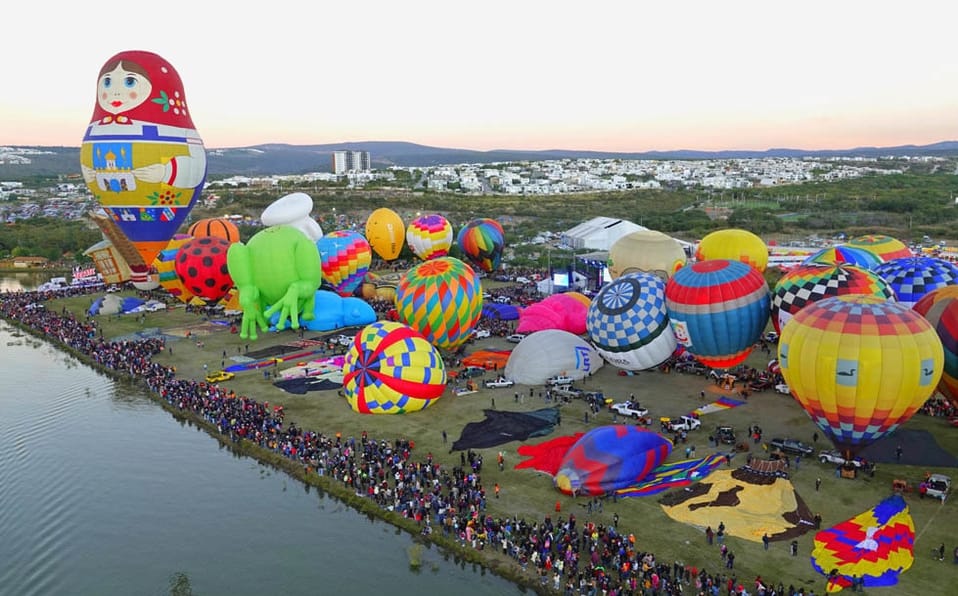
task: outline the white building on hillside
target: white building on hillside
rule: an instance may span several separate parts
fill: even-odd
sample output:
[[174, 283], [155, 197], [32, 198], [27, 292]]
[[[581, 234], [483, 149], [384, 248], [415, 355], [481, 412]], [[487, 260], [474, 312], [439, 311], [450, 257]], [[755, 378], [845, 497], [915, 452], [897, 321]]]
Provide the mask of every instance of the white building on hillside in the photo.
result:
[[570, 249], [584, 249], [608, 251], [613, 243], [621, 237], [633, 232], [649, 229], [626, 220], [606, 217], [597, 217], [580, 224], [561, 234], [559, 244]]

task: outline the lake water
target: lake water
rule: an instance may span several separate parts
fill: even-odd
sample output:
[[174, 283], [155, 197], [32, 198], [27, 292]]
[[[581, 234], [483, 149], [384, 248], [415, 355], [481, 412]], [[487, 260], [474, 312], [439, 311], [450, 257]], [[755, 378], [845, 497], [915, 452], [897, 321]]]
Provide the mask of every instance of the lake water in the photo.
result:
[[236, 456], [203, 431], [175, 419], [135, 386], [115, 381], [52, 347], [0, 321], [0, 526], [0, 595], [169, 595], [171, 578], [180, 573], [188, 579], [194, 595], [345, 594], [450, 594], [465, 591], [471, 595], [521, 594], [520, 588], [472, 565], [459, 565], [436, 549], [423, 549], [421, 570], [411, 570], [407, 550], [413, 543], [411, 537], [382, 522], [366, 518], [333, 499], [247, 457]]

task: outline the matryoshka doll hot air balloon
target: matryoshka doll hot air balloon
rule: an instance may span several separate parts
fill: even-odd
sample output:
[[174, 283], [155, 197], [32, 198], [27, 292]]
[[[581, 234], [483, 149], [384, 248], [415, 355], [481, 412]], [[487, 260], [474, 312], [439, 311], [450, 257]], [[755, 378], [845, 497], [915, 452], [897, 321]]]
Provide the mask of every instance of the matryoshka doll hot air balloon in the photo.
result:
[[98, 75], [96, 104], [81, 147], [81, 170], [84, 180], [98, 202], [136, 248], [142, 262], [130, 264], [134, 281], [143, 277], [148, 267], [184, 221], [202, 191], [207, 169], [206, 151], [190, 116], [182, 83], [176, 70], [162, 57], [147, 51], [124, 51], [108, 59]]
[[783, 329], [779, 344], [778, 358], [782, 374], [792, 393], [821, 430], [848, 456], [897, 428], [911, 417], [933, 393], [943, 371], [943, 354], [942, 343], [929, 322], [919, 314], [902, 304], [866, 295], [844, 295], [821, 300], [801, 309]]
[[452, 226], [446, 218], [437, 214], [431, 214], [418, 217], [410, 223], [406, 230], [406, 243], [417, 257], [426, 260], [446, 255], [453, 242], [453, 233]]
[[690, 264], [677, 271], [667, 283], [665, 291], [666, 305], [676, 340], [702, 363], [715, 368], [729, 368], [745, 360], [763, 331], [768, 320], [770, 300], [768, 287], [761, 273], [753, 267], [737, 260], [715, 259]]

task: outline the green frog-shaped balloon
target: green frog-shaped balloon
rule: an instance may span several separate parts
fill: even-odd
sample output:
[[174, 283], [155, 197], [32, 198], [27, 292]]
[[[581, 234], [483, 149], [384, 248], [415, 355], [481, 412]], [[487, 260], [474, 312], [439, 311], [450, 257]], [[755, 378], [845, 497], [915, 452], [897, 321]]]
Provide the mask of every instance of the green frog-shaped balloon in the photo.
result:
[[245, 244], [238, 242], [231, 245], [228, 251], [227, 260], [229, 272], [239, 293], [239, 303], [243, 313], [240, 338], [257, 339], [257, 326], [264, 331], [268, 329], [268, 319], [278, 312], [277, 328], [284, 328], [288, 320], [293, 329], [299, 329], [299, 317], [309, 321], [313, 318], [315, 294], [321, 283], [321, 261], [317, 245], [296, 228], [284, 225], [267, 228], [257, 233]]

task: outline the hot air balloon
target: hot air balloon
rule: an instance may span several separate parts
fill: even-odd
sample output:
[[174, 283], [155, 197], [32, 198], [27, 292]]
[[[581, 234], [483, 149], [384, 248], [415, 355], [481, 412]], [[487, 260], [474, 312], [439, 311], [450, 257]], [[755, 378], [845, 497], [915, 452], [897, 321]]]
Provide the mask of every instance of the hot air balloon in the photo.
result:
[[958, 285], [952, 285], [937, 289], [927, 294], [913, 306], [913, 310], [924, 316], [934, 328], [942, 343], [945, 355], [944, 362], [944, 370], [937, 389], [953, 406], [958, 407]]
[[541, 385], [550, 377], [558, 375], [566, 376], [576, 380], [582, 379], [599, 370], [605, 363], [596, 351], [586, 340], [566, 331], [552, 329], [533, 333], [522, 339], [512, 351], [506, 365], [504, 376], [520, 384]]
[[884, 262], [895, 259], [913, 256], [912, 251], [902, 242], [892, 237], [884, 235], [864, 235], [852, 239], [844, 244], [847, 246], [864, 249], [875, 255]]
[[687, 256], [683, 247], [677, 240], [661, 232], [653, 230], [640, 230], [628, 234], [615, 241], [610, 248], [608, 263], [609, 274], [613, 280], [627, 273], [642, 272], [654, 273], [665, 281], [687, 262]]
[[322, 274], [325, 281], [331, 285], [341, 296], [349, 296], [361, 285], [371, 263], [372, 255], [370, 246], [366, 239], [358, 233], [346, 230], [341, 230], [328, 233], [316, 243], [321, 259]]
[[193, 237], [216, 236], [224, 239], [231, 243], [239, 241], [240, 237], [239, 231], [236, 225], [228, 219], [224, 218], [205, 218], [197, 221], [190, 226], [187, 233]]
[[399, 215], [389, 208], [379, 208], [372, 212], [367, 219], [365, 226], [365, 235], [373, 251], [383, 259], [387, 261], [396, 259], [402, 250], [405, 238], [405, 230], [403, 222]]
[[670, 322], [677, 342], [704, 364], [716, 368], [729, 368], [744, 361], [763, 332], [769, 316], [769, 290], [761, 273], [753, 267], [737, 260], [717, 259], [692, 263], [679, 270], [666, 284], [665, 295]]
[[424, 262], [410, 269], [401, 279], [396, 292], [396, 306], [400, 321], [412, 327], [424, 335], [434, 346], [445, 349], [455, 349], [468, 340], [481, 314], [482, 304], [482, 291], [479, 279], [472, 268], [458, 259], [446, 256]]
[[847, 265], [808, 264], [792, 268], [781, 277], [776, 285], [772, 295], [771, 310], [771, 320], [776, 331], [781, 333], [782, 327], [800, 310], [812, 302], [831, 296], [850, 294], [858, 294], [871, 295], [894, 301], [894, 293], [889, 285], [876, 273], [860, 267]]
[[914, 561], [915, 528], [908, 506], [900, 495], [894, 495], [885, 499], [873, 508], [827, 529], [816, 533], [811, 558], [812, 567], [818, 572], [828, 577], [826, 591], [830, 593], [837, 592], [847, 587], [854, 587], [854, 582], [861, 582], [860, 586], [875, 587], [897, 585], [899, 575], [910, 568]]
[[814, 253], [803, 261], [803, 265], [821, 264], [828, 265], [853, 265], [868, 269], [872, 269], [883, 261], [878, 256], [866, 249], [845, 245], [838, 245], [830, 247], [824, 248]]
[[343, 392], [353, 410], [360, 413], [401, 414], [421, 410], [429, 406], [444, 393], [446, 385], [446, 375], [443, 362], [437, 350], [420, 334], [409, 326], [394, 322], [381, 321], [365, 326], [355, 337], [345, 357], [343, 368]]
[[142, 51], [125, 51], [111, 57], [100, 70], [97, 83], [97, 98], [91, 121], [84, 136], [80, 151], [81, 173], [93, 196], [137, 249], [141, 262], [130, 264], [134, 281], [143, 276], [159, 252], [163, 250], [187, 216], [201, 193], [205, 181], [207, 166], [205, 149], [190, 116], [180, 75], [165, 59], [153, 53]]
[[696, 249], [695, 257], [698, 261], [718, 259], [726, 259], [740, 261], [750, 265], [760, 272], [764, 272], [768, 262], [768, 249], [765, 243], [756, 235], [748, 231], [740, 229], [726, 229], [709, 233], [701, 241]]
[[505, 236], [503, 228], [496, 220], [488, 218], [479, 218], [471, 221], [461, 228], [457, 236], [457, 245], [466, 257], [468, 261], [489, 274], [499, 268], [505, 244]]
[[168, 293], [184, 303], [187, 303], [196, 296], [185, 286], [175, 270], [176, 256], [183, 245], [193, 238], [187, 235], [177, 234], [168, 243], [166, 247], [158, 255], [154, 261], [154, 266], [157, 270], [159, 283]]
[[943, 352], [941, 342], [928, 320], [904, 305], [873, 296], [845, 295], [823, 299], [801, 309], [783, 329], [778, 348], [778, 358], [782, 374], [792, 393], [821, 430], [848, 456], [895, 429], [910, 418], [933, 393], [943, 371]]
[[630, 425], [609, 425], [593, 429], [578, 439], [563, 457], [554, 480], [556, 488], [566, 494], [593, 496], [628, 487], [637, 483], [665, 461], [672, 449], [672, 443], [659, 434]]
[[578, 335], [586, 332], [586, 318], [589, 306], [576, 298], [563, 294], [554, 294], [528, 306], [521, 311], [518, 324], [515, 329], [516, 332], [526, 334], [547, 329], [560, 329]]
[[177, 253], [175, 263], [176, 274], [193, 295], [212, 301], [222, 299], [234, 285], [227, 266], [227, 253], [232, 243], [222, 238], [211, 236], [190, 239], [181, 246]]
[[587, 323], [589, 338], [597, 350], [607, 362], [625, 370], [643, 370], [655, 367], [669, 358], [673, 353], [677, 344], [670, 325], [665, 303], [665, 282], [652, 273], [629, 273], [621, 276], [601, 289], [592, 302], [588, 312]]
[[437, 214], [419, 216], [411, 222], [406, 230], [406, 242], [414, 254], [424, 260], [446, 255], [453, 242], [453, 233], [452, 226], [446, 218]]
[[929, 257], [905, 257], [886, 261], [874, 268], [874, 272], [887, 282], [895, 293], [897, 301], [911, 307], [927, 293], [942, 287], [958, 284], [958, 266], [941, 259]]

